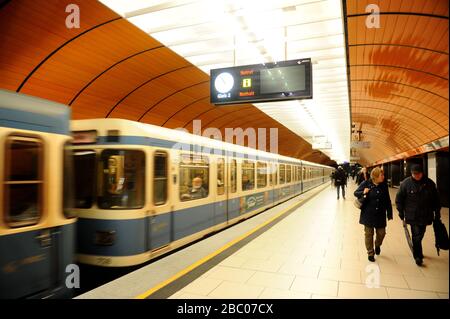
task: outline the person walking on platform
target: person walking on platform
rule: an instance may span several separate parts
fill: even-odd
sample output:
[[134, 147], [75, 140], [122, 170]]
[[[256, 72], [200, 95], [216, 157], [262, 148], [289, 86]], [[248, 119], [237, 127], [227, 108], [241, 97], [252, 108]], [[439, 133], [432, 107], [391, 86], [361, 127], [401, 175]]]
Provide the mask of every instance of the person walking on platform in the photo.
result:
[[[381, 250], [381, 246], [386, 233], [386, 216], [388, 220], [392, 220], [392, 206], [387, 185], [384, 181], [384, 174], [378, 167], [373, 169], [369, 179], [361, 183], [354, 193], [357, 198], [364, 198], [359, 221], [360, 224], [364, 225], [365, 235], [365, 244], [367, 251], [369, 261], [374, 262], [375, 260], [374, 254], [380, 255]], [[375, 246], [374, 245], [374, 233], [376, 233]]]
[[337, 172], [336, 170], [334, 178], [335, 182], [335, 186], [337, 187], [337, 199], [339, 199], [340, 189], [341, 187], [342, 189], [342, 195], [345, 201], [345, 187], [347, 184], [347, 177], [346, 173], [342, 167], [343, 166], [339, 166]]
[[421, 266], [423, 262], [422, 241], [426, 230], [426, 226], [432, 224], [434, 220], [440, 220], [441, 217], [440, 212], [441, 207], [439, 195], [435, 183], [423, 174], [423, 167], [419, 164], [415, 164], [411, 166], [411, 176], [407, 178], [401, 183], [400, 188], [396, 196], [396, 206], [401, 220], [405, 223], [410, 225], [411, 229], [413, 248], [413, 256], [417, 265]]
[[363, 167], [357, 177], [356, 181], [357, 185], [359, 185], [363, 182], [369, 180], [369, 176], [367, 172], [367, 168], [365, 167]]

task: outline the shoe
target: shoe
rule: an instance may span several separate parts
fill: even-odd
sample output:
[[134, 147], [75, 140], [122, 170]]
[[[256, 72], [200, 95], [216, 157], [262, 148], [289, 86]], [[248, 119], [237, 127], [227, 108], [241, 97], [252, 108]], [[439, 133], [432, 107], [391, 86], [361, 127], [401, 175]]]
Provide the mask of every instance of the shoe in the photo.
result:
[[380, 247], [375, 247], [375, 253], [376, 255], [380, 255], [381, 249]]
[[375, 260], [374, 256], [368, 256], [368, 260], [372, 262], [375, 262]]
[[423, 262], [422, 258], [415, 258], [415, 261], [418, 266], [420, 266], [424, 263]]

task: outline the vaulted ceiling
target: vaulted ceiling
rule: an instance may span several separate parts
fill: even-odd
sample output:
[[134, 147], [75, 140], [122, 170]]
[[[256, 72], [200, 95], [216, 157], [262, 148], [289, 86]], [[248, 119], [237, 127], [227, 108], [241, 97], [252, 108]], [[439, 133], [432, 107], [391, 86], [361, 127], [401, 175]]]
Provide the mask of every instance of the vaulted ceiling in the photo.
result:
[[80, 28], [66, 28], [66, 6], [74, 1], [67, 0], [31, 1], [11, 0], [0, 3], [0, 88], [53, 100], [71, 106], [73, 119], [96, 118], [122, 118], [172, 128], [184, 127], [191, 131], [193, 119], [201, 120], [202, 128], [213, 127], [219, 128], [224, 136], [224, 128], [267, 128], [266, 143], [268, 150], [270, 146], [269, 128], [278, 128], [278, 153], [324, 164], [334, 164], [327, 156], [311, 148], [309, 143], [252, 105], [235, 105], [224, 107], [215, 107], [209, 103], [209, 77], [196, 67], [100, 3], [92, 0], [79, 0], [75, 2], [80, 8]]
[[[448, 62], [449, 46], [448, 42], [449, 10], [447, 0], [346, 0], [347, 15], [349, 64], [352, 120], [355, 132], [360, 131], [361, 140], [371, 142], [371, 148], [357, 150], [362, 162], [368, 164], [383, 162], [398, 154], [408, 152], [409, 156], [424, 150], [419, 147], [448, 135], [449, 123], [448, 94]], [[374, 5], [378, 6], [379, 16], [375, 17], [371, 9]], [[379, 26], [370, 28], [376, 24], [375, 18], [379, 18]]]
[[[74, 119], [107, 117], [124, 118], [171, 128], [184, 127], [192, 131], [192, 120], [201, 119], [203, 128], [216, 126], [224, 133], [225, 127], [258, 128], [278, 128], [278, 150], [281, 154], [326, 164], [333, 163], [328, 157], [314, 149], [302, 138], [252, 105], [238, 105], [215, 107], [209, 103], [209, 77], [201, 70], [99, 2], [88, 0], [77, 0], [81, 15], [81, 28], [66, 28], [66, 6], [74, 1], [66, 0], [30, 1], [23, 0], [0, 1], [0, 88], [42, 97], [69, 105]], [[371, 148], [356, 150], [362, 164], [380, 163], [402, 154], [412, 155], [425, 150], [423, 146], [448, 136], [448, 0], [344, 0], [348, 69], [351, 115], [354, 133], [363, 141], [371, 142]], [[379, 9], [379, 16], [374, 17], [370, 10], [375, 4]], [[379, 27], [370, 27], [376, 18], [379, 18]], [[269, 135], [265, 141], [269, 146]]]

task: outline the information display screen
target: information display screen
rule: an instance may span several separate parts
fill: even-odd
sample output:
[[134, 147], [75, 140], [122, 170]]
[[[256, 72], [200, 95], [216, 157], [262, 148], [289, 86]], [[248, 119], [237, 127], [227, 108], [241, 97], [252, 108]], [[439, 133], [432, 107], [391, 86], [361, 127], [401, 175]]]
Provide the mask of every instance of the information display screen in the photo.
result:
[[312, 68], [310, 59], [300, 59], [273, 63], [241, 66], [211, 70], [210, 94], [212, 103], [217, 105], [289, 100], [298, 99], [312, 99]]

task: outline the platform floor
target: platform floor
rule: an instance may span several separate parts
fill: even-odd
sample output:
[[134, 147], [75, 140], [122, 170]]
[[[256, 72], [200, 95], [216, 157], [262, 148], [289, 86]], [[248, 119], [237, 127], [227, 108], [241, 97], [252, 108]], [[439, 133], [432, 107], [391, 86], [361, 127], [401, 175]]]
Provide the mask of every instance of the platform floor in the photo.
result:
[[[423, 244], [425, 258], [423, 267], [419, 267], [415, 264], [405, 238], [403, 227], [394, 206], [394, 220], [388, 223], [387, 232], [380, 254], [374, 264], [368, 261], [364, 243], [363, 226], [359, 224], [359, 212], [352, 204], [354, 190], [356, 186], [351, 180], [347, 189], [347, 200], [336, 200], [336, 189], [329, 187], [264, 233], [197, 279], [170, 297], [183, 299], [196, 298], [368, 298], [449, 298], [449, 251], [442, 251], [438, 257], [434, 245], [434, 234], [431, 226], [427, 228]], [[380, 282], [379, 288], [367, 288], [366, 279], [371, 286], [376, 284], [373, 276], [376, 272], [374, 265], [379, 266]], [[449, 229], [448, 209], [442, 209], [442, 220]], [[396, 189], [391, 189], [391, 198], [395, 199]]]
[[[376, 263], [368, 262], [364, 242], [363, 226], [359, 224], [359, 212], [353, 205], [353, 192], [356, 187], [353, 181], [349, 181], [346, 200], [336, 200], [336, 188], [327, 185], [302, 195], [164, 258], [160, 259], [132, 273], [82, 295], [77, 298], [176, 298], [182, 299], [201, 298], [293, 298], [297, 299], [326, 298], [449, 298], [449, 252], [443, 250], [438, 257], [434, 245], [434, 235], [432, 227], [428, 227], [423, 241], [424, 253], [424, 266], [419, 267], [415, 264], [405, 238], [402, 225], [394, 206], [394, 220], [388, 223], [387, 232], [380, 256], [376, 256]], [[283, 211], [299, 202], [303, 202], [301, 206], [287, 213], [285, 217], [273, 224], [269, 224], [244, 240], [238, 239], [253, 229], [272, 220]], [[448, 208], [442, 209], [442, 219], [449, 230]], [[392, 200], [397, 190], [391, 189]], [[376, 286], [378, 281], [379, 287], [369, 288], [367, 284]], [[222, 249], [227, 245], [235, 249]], [[229, 242], [238, 242], [232, 247]]]

